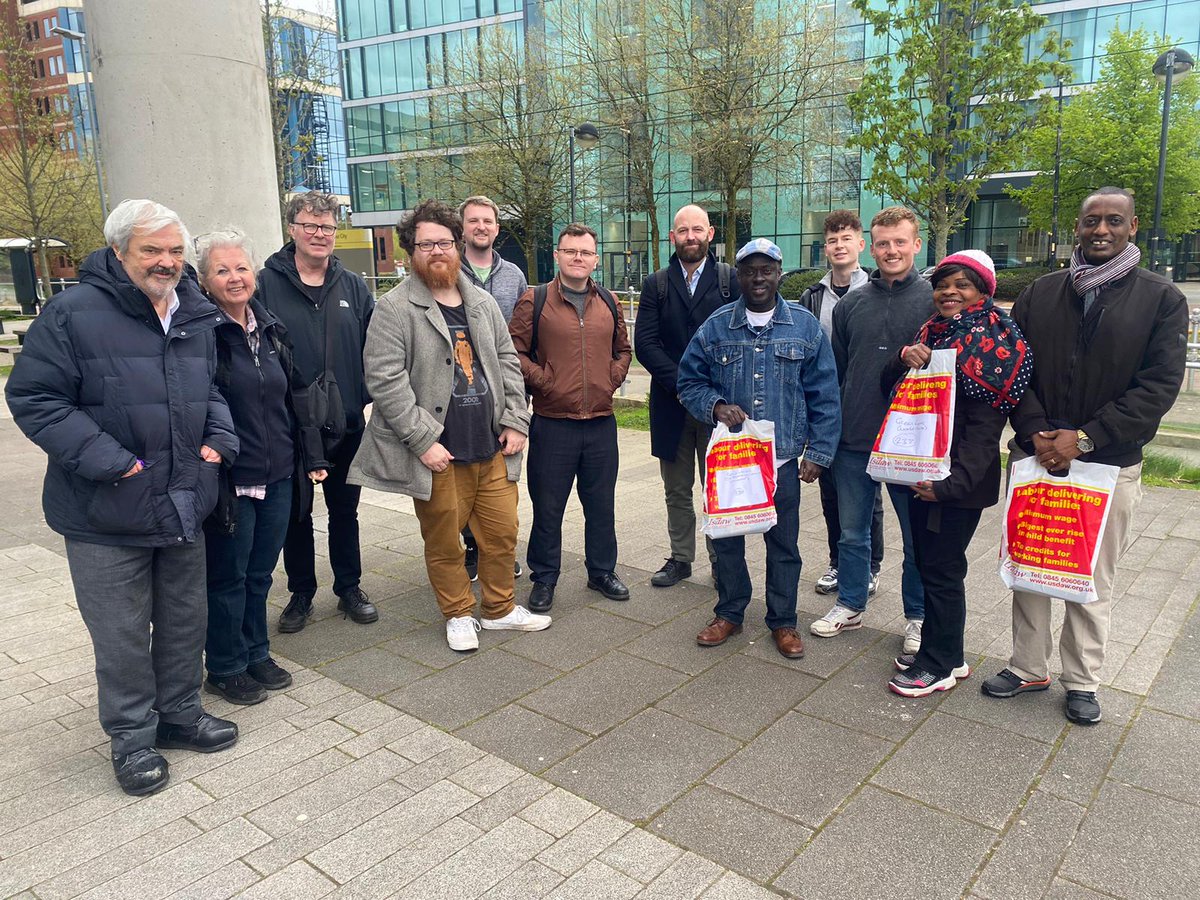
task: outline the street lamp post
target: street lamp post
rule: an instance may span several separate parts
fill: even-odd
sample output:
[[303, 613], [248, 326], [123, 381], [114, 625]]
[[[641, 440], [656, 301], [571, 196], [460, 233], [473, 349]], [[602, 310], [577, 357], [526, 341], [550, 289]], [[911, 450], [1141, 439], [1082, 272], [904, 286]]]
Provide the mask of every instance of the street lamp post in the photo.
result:
[[1055, 163], [1053, 178], [1052, 229], [1050, 234], [1048, 267], [1054, 268], [1057, 263], [1059, 224], [1062, 126], [1063, 82], [1060, 78], [1058, 82]]
[[1170, 104], [1173, 80], [1175, 76], [1183, 77], [1194, 67], [1194, 59], [1187, 51], [1179, 48], [1171, 48], [1159, 56], [1153, 67], [1153, 73], [1164, 80], [1163, 108], [1159, 147], [1159, 157], [1152, 229], [1150, 240], [1150, 269], [1161, 274], [1162, 262], [1160, 255], [1162, 236], [1161, 221], [1168, 139]]
[[631, 238], [632, 220], [632, 131], [628, 128], [622, 128], [625, 138], [626, 148], [625, 195], [625, 216], [624, 231], [625, 235], [624, 286], [625, 290], [629, 291], [631, 286], [630, 279], [632, 248]]
[[570, 206], [570, 218], [573, 224], [576, 220], [576, 202], [575, 149], [577, 141], [582, 152], [593, 148], [599, 143], [600, 135], [595, 125], [586, 122], [573, 126], [569, 131], [569, 164], [570, 175], [569, 184]]
[[101, 143], [94, 92], [92, 86], [92, 77], [89, 51], [85, 33], [65, 28], [57, 25], [51, 32], [62, 37], [80, 43], [84, 64], [84, 89], [88, 99], [89, 115], [93, 137], [93, 153], [102, 218], [106, 221], [109, 213], [103, 178], [101, 159]]

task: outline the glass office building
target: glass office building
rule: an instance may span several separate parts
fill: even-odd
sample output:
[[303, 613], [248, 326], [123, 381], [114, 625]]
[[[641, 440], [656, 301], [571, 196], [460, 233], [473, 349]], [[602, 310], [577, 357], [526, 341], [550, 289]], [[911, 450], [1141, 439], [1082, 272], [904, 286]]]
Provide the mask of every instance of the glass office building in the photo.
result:
[[[460, 48], [477, 43], [480, 29], [497, 23], [518, 37], [535, 28], [553, 39], [563, 0], [339, 0], [340, 47], [351, 201], [356, 225], [389, 226], [418, 200], [413, 169], [430, 156], [470, 153], [471, 137], [463, 123], [455, 120], [450, 95], [457, 89], [449, 62]], [[890, 200], [863, 189], [871, 161], [857, 151], [834, 145], [816, 150], [783, 181], [760, 175], [740, 202], [738, 221], [731, 227], [716, 215], [717, 241], [739, 241], [751, 235], [772, 237], [784, 250], [786, 267], [823, 266], [821, 222], [830, 208], [857, 208], [865, 222]], [[1144, 0], [1132, 3], [1107, 0], [1059, 0], [1032, 4], [1048, 20], [1046, 28], [1070, 43], [1069, 57], [1074, 83], [1067, 93], [1096, 79], [1109, 32], [1144, 27], [1153, 35], [1167, 35], [1194, 55], [1200, 57], [1200, 0]], [[998, 259], [1024, 263], [1046, 258], [1047, 234], [1030, 229], [1021, 207], [1004, 194], [1004, 184], [1019, 184], [1032, 173], [1017, 171], [994, 177], [969, 212], [969, 223], [953, 240], [952, 246], [984, 248]], [[650, 268], [650, 240], [658, 239], [663, 259], [670, 252], [666, 236], [672, 212], [687, 202], [699, 202], [711, 210], [720, 209], [719, 197], [687, 153], [671, 146], [669, 131], [667, 152], [662, 156], [664, 190], [658, 199], [659, 236], [649, 236], [645, 213], [633, 213], [630, 234], [636, 275]], [[613, 285], [626, 244], [624, 184], [621, 178], [589, 177], [585, 169], [579, 178], [579, 218], [597, 228], [607, 263], [601, 275]], [[839, 29], [838, 43], [852, 67], [881, 51], [844, 0], [830, 3], [848, 24]], [[625, 151], [619, 135], [606, 136], [597, 152], [618, 157]], [[830, 115], [844, 116], [843, 97], [830, 98]], [[1028, 53], [1038, 53], [1044, 34], [1030, 39]], [[568, 213], [565, 208], [554, 224], [562, 225]]]

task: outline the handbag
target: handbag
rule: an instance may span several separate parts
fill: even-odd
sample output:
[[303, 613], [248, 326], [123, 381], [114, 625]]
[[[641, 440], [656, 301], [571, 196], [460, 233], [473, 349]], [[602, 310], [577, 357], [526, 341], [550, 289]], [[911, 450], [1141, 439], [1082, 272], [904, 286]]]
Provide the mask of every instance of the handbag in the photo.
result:
[[324, 370], [314, 381], [300, 392], [302, 396], [298, 400], [304, 403], [308, 417], [307, 421], [312, 423], [319, 429], [326, 459], [331, 458], [346, 434], [346, 420], [344, 406], [332, 365], [335, 322], [334, 311], [336, 304], [331, 297], [326, 296], [324, 302]]

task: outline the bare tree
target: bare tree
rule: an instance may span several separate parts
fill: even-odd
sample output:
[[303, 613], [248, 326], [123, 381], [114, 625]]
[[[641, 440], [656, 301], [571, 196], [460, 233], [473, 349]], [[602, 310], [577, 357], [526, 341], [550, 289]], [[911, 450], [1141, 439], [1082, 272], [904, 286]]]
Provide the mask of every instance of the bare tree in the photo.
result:
[[667, 106], [669, 86], [663, 79], [671, 70], [665, 57], [666, 48], [659, 24], [663, 7], [661, 0], [617, 0], [565, 7], [562, 28], [566, 54], [576, 59], [580, 97], [594, 107], [606, 136], [611, 132], [620, 134], [620, 152], [615, 174], [618, 179], [629, 177], [628, 215], [637, 212], [646, 214], [653, 270], [660, 268], [658, 200], [668, 189], [665, 167], [669, 121]]
[[664, 5], [657, 25], [662, 31], [666, 50], [690, 121], [675, 128], [693, 159], [693, 180], [720, 195], [725, 224], [726, 257], [731, 260], [736, 248], [736, 224], [742, 201], [759, 173], [774, 173], [776, 182], [796, 181], [809, 146], [828, 139], [828, 95], [832, 92], [839, 54], [832, 5], [814, 0], [779, 0], [778, 5], [746, 4], [744, 0], [708, 0], [701, 6], [689, 0], [654, 0]]
[[[539, 246], [545, 243], [556, 213], [567, 201], [566, 161], [571, 97], [562, 70], [549, 64], [547, 50], [535, 32], [524, 35], [496, 23], [481, 28], [479, 45], [465, 48], [458, 59], [446, 62], [454, 71], [453, 83], [466, 86], [457, 92], [446, 94], [452, 118], [462, 129], [448, 129], [446, 153], [458, 171], [463, 189], [488, 195], [497, 202], [514, 238], [525, 254], [529, 280], [537, 280]], [[462, 142], [469, 134], [470, 149], [463, 153]]]
[[94, 174], [89, 165], [63, 144], [63, 120], [70, 117], [55, 106], [51, 97], [39, 92], [33, 68], [34, 54], [30, 51], [20, 30], [0, 22], [0, 235], [27, 238], [38, 261], [44, 298], [52, 296], [47, 242], [53, 238], [71, 243], [71, 255], [76, 259], [104, 243], [98, 225], [98, 193]]

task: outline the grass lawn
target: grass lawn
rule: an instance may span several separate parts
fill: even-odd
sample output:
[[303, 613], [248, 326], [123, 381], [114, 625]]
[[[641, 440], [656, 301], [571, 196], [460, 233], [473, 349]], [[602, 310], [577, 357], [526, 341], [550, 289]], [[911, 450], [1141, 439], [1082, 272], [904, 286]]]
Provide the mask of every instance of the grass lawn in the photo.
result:
[[1147, 451], [1144, 458], [1142, 477], [1143, 484], [1148, 485], [1200, 490], [1200, 468], [1168, 454]]
[[614, 407], [614, 413], [618, 427], [628, 429], [643, 431], [650, 431], [648, 405], [634, 407]]

